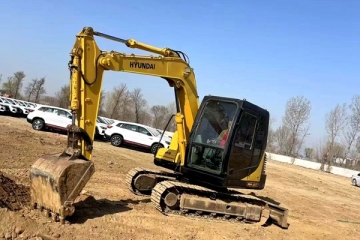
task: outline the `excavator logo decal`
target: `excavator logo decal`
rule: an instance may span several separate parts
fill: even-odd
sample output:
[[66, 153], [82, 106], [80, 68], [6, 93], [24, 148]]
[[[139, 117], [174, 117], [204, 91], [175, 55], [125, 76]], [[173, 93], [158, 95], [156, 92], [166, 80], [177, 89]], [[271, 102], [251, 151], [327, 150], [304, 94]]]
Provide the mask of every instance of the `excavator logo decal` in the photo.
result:
[[134, 68], [149, 69], [155, 69], [155, 64], [145, 63], [134, 62], [130, 62], [130, 68]]

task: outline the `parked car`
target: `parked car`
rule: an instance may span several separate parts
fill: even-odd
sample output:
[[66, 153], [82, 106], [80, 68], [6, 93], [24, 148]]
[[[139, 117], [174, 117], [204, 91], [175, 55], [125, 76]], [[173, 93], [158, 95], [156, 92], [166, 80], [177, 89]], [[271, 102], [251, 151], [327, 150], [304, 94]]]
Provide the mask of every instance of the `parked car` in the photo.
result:
[[161, 135], [156, 129], [149, 126], [144, 125], [136, 123], [127, 122], [121, 121], [116, 121], [111, 125], [109, 125], [105, 131], [105, 137], [110, 141], [112, 145], [118, 147], [122, 145], [127, 145], [134, 146], [150, 150], [151, 153], [155, 154], [158, 148], [164, 147], [168, 148], [171, 140], [166, 136], [164, 135], [160, 142]]
[[6, 98], [0, 97], [0, 104], [7, 109], [5, 110], [8, 111], [14, 114], [22, 113], [21, 112], [21, 111], [20, 107], [16, 105], [7, 99]]
[[[7, 110], [13, 113], [21, 114], [26, 116], [31, 108], [30, 106], [26, 104], [26, 102], [19, 100], [11, 98], [1, 97], [0, 98], [2, 104], [7, 104], [12, 107], [12, 108], [9, 107]], [[14, 108], [16, 108], [16, 111], [14, 111]]]
[[[168, 138], [172, 139], [172, 137], [173, 133], [171, 132], [165, 131], [164, 136], [165, 134]], [[156, 129], [161, 135], [164, 131], [160, 129]]]
[[35, 104], [32, 104], [28, 102], [20, 100], [15, 99], [11, 99], [20, 105], [24, 107], [28, 110], [30, 111], [30, 110], [35, 108], [36, 107]]
[[[67, 127], [72, 121], [72, 114], [70, 110], [57, 107], [49, 106], [41, 105], [43, 106], [38, 107], [30, 112], [27, 116], [27, 121], [32, 124], [33, 130], [40, 130], [49, 129], [61, 131], [67, 131]], [[108, 125], [97, 122], [96, 127], [95, 137], [101, 136], [103, 131]]]
[[107, 125], [110, 125], [114, 123], [114, 120], [101, 116], [98, 117], [102, 119], [100, 120], [104, 120], [102, 121], [106, 122]]
[[105, 119], [102, 119], [102, 118], [98, 116], [97, 119], [95, 134], [95, 137], [105, 138], [104, 133], [104, 131], [108, 128], [106, 127], [110, 124], [107, 122], [103, 120]]
[[66, 126], [71, 123], [72, 114], [71, 114], [70, 110], [51, 106], [41, 106], [31, 111], [27, 116], [27, 121], [32, 124], [33, 129], [36, 130], [52, 129], [53, 130], [67, 131]]
[[351, 180], [353, 185], [356, 186], [360, 187], [360, 173], [356, 174], [358, 175], [352, 175]]

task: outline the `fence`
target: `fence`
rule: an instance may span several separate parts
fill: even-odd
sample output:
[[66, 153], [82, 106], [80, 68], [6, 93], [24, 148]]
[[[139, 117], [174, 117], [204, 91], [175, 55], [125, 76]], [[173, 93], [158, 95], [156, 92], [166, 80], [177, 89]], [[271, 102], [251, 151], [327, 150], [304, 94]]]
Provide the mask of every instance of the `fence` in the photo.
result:
[[[321, 168], [321, 163], [295, 158], [290, 157], [272, 153], [267, 152], [269, 159], [276, 161], [290, 164], [307, 168], [316, 170], [320, 170]], [[346, 177], [351, 177], [351, 176], [359, 173], [360, 172], [344, 168], [333, 166], [331, 166], [328, 172], [338, 175]], [[327, 167], [329, 166], [325, 165], [323, 169], [328, 169]]]

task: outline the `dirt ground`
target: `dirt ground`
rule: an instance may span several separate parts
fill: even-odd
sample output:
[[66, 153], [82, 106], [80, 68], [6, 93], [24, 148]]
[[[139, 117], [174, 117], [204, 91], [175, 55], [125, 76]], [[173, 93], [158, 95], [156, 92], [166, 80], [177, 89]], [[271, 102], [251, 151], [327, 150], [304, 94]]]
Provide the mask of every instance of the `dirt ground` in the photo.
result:
[[131, 168], [139, 166], [157, 169], [152, 163], [152, 154], [124, 148], [116, 148], [105, 142], [95, 142], [93, 158], [96, 168], [95, 173], [84, 189], [86, 193], [77, 204], [75, 213], [69, 220], [70, 224], [61, 225], [53, 222], [41, 214], [26, 207], [28, 202], [29, 170], [32, 163], [41, 155], [61, 152], [65, 145], [66, 136], [55, 133], [34, 131], [25, 119], [0, 116], [0, 170], [3, 174], [0, 178], [0, 238], [33, 239], [40, 235], [44, 239], [185, 239], [204, 239], [208, 240], [233, 239], [351, 239], [360, 239], [360, 188], [353, 187], [348, 178], [270, 161], [267, 166], [268, 178], [265, 190], [256, 192], [257, 195], [271, 198], [289, 209], [289, 230], [284, 230], [276, 226], [260, 227], [243, 223], [209, 222], [205, 220], [187, 219], [181, 216], [165, 216], [154, 209], [147, 198], [135, 196], [128, 191], [124, 182], [125, 175]]

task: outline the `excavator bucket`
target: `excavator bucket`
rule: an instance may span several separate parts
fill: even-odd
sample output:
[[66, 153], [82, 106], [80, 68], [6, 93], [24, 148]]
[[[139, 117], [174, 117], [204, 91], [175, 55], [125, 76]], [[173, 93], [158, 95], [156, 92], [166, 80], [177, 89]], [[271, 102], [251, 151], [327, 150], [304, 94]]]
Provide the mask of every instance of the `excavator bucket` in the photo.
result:
[[52, 217], [54, 221], [64, 222], [64, 220], [67, 216], [71, 216], [75, 210], [73, 203], [93, 174], [95, 170], [93, 162], [80, 159], [69, 160], [69, 157], [62, 154], [58, 155], [45, 155], [40, 158], [32, 165], [30, 174], [31, 188], [30, 186], [31, 196], [31, 203], [33, 207], [41, 210], [45, 210], [45, 214]]

